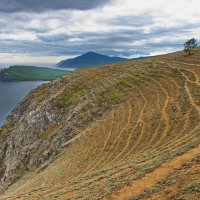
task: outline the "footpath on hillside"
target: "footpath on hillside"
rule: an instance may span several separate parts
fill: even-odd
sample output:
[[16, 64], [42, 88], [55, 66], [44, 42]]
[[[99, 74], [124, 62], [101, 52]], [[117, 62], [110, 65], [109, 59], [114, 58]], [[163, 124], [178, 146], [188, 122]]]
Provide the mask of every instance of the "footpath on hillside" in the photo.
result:
[[105, 200], [126, 200], [130, 199], [135, 196], [140, 194], [141, 193], [146, 189], [148, 189], [155, 185], [158, 182], [166, 178], [170, 175], [170, 173], [179, 168], [184, 164], [189, 161], [193, 158], [200, 153], [200, 145], [195, 148], [192, 149], [180, 156], [178, 156], [156, 168], [155, 169], [155, 170], [149, 173], [148, 173], [143, 177], [135, 181], [132, 185], [126, 186], [120, 190], [116, 192], [116, 194], [111, 195], [105, 198]]

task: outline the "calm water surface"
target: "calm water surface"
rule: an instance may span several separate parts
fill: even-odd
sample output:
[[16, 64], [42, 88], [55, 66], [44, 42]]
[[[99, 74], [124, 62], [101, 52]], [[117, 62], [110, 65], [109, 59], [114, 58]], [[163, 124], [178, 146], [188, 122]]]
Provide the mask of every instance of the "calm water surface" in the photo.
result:
[[1, 127], [6, 117], [15, 106], [29, 93], [29, 91], [46, 82], [38, 81], [32, 81], [14, 82], [1, 82], [0, 80], [0, 127]]

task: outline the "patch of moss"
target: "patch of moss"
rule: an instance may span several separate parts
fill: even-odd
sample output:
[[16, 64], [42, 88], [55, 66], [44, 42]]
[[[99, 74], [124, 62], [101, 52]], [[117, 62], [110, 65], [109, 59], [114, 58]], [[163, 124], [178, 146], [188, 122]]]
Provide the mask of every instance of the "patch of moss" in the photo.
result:
[[117, 84], [118, 87], [122, 87], [126, 89], [132, 89], [132, 85], [128, 83], [124, 80], [118, 80], [116, 84]]
[[81, 89], [76, 89], [78, 90], [71, 90], [63, 91], [60, 95], [55, 98], [54, 98], [52, 102], [54, 106], [61, 108], [66, 107], [64, 106], [68, 106], [74, 103], [80, 99], [81, 97], [85, 95], [85, 91]]
[[121, 101], [122, 100], [122, 96], [119, 92], [115, 91], [113, 91], [111, 92], [106, 95], [106, 99], [107, 99], [109, 103], [115, 104]]
[[196, 183], [191, 183], [193, 184], [190, 184], [186, 190], [188, 190], [192, 192], [195, 192], [200, 194], [200, 184]]
[[138, 72], [134, 73], [131, 77], [133, 80], [141, 82], [146, 82], [147, 80], [147, 78], [145, 77], [143, 72]]
[[181, 71], [180, 73], [179, 69], [172, 69], [172, 77], [176, 77], [181, 76]]

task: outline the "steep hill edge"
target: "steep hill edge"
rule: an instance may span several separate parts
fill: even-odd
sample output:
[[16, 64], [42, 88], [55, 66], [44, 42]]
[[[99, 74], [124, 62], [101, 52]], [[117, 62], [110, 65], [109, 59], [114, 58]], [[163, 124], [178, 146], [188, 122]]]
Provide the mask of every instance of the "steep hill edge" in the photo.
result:
[[[121, 192], [127, 185], [133, 185], [141, 180], [145, 175], [163, 165], [172, 162], [174, 158], [185, 155], [200, 144], [200, 52], [198, 48], [193, 56], [187, 56], [181, 52], [156, 57], [143, 60], [131, 61], [124, 63], [109, 65], [99, 68], [89, 68], [77, 71], [63, 78], [41, 86], [29, 94], [24, 100], [9, 116], [0, 133], [1, 144], [0, 151], [1, 160], [0, 169], [2, 192], [9, 188], [3, 199], [33, 199], [37, 198], [48, 199], [101, 199], [105, 197], [109, 199], [110, 195], [121, 195], [120, 198], [125, 198]], [[134, 193], [130, 193], [128, 199], [134, 198]], [[194, 157], [200, 154], [199, 149], [195, 153]], [[196, 179], [200, 178], [198, 174]]]

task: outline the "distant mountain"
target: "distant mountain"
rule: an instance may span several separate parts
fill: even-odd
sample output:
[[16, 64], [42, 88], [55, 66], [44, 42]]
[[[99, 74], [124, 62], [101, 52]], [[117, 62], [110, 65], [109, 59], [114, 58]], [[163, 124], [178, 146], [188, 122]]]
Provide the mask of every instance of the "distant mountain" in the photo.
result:
[[93, 66], [97, 66], [114, 63], [126, 61], [129, 59], [118, 57], [112, 57], [100, 54], [93, 52], [90, 51], [80, 56], [76, 57], [72, 59], [62, 60], [64, 61], [59, 62], [56, 66], [60, 68], [79, 68]]
[[9, 68], [1, 70], [0, 73], [0, 81], [34, 81], [38, 80], [45, 81], [49, 81], [54, 80], [63, 76], [71, 72], [68, 71], [66, 70], [53, 69], [44, 67], [26, 66], [14, 65], [16, 66], [10, 66]]

